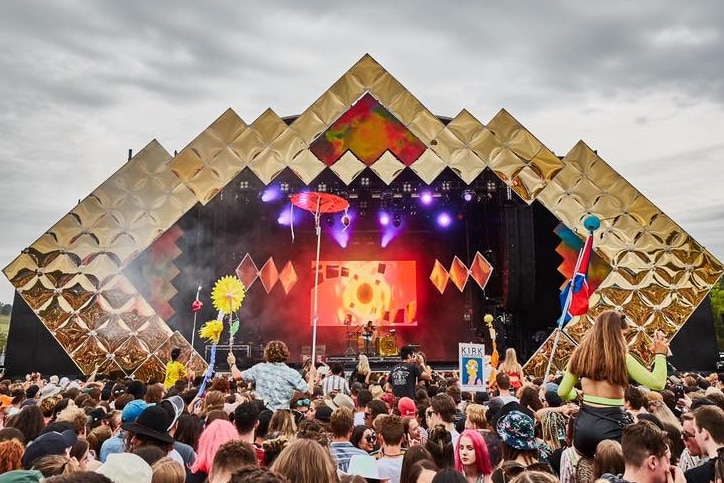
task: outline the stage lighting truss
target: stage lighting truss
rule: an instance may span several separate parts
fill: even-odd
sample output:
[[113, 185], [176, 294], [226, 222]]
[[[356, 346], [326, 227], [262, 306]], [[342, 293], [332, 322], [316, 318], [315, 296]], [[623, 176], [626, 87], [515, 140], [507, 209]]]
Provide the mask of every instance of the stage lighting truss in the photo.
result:
[[286, 194], [290, 192], [290, 185], [288, 182], [284, 181], [280, 183], [279, 187], [281, 192]]
[[328, 187], [326, 183], [324, 182], [320, 182], [317, 186], [317, 191], [320, 192], [325, 193], [328, 191]]

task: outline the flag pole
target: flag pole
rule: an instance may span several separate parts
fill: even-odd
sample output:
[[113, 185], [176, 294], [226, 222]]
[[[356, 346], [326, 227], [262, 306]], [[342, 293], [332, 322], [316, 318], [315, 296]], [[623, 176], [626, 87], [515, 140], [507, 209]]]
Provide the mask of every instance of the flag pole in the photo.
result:
[[[590, 254], [593, 244], [593, 232], [600, 227], [600, 221], [598, 217], [591, 215], [584, 220], [584, 226], [588, 231], [588, 236], [583, 245], [579, 253], [573, 273], [568, 283], [566, 298], [563, 304], [560, 318], [558, 319], [554, 341], [544, 376], [547, 377], [550, 372], [552, 364], [559, 342], [563, 326], [570, 309], [574, 291], [574, 283], [580, 274], [584, 258], [586, 261], [586, 275], [590, 262]], [[573, 315], [582, 315], [578, 313]]]

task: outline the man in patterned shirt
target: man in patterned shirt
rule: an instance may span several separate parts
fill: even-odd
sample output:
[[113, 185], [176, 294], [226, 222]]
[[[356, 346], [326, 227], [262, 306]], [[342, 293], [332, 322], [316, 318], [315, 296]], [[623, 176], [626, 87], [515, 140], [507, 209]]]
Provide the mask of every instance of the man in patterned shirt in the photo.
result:
[[316, 369], [312, 366], [307, 375], [306, 382], [299, 373], [285, 364], [291, 352], [283, 341], [274, 340], [269, 342], [264, 349], [264, 362], [259, 363], [244, 371], [237, 369], [235, 355], [230, 351], [227, 358], [233, 378], [238, 381], [254, 382], [257, 398], [263, 401], [267, 409], [274, 411], [281, 409], [289, 409], [291, 400], [294, 390], [311, 395], [314, 389], [314, 382], [316, 378]]

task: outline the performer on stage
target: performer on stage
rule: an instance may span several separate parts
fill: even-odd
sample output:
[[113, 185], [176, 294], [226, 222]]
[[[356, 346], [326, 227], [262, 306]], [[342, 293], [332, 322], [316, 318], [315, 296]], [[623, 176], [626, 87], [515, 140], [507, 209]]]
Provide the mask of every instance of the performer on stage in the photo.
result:
[[373, 321], [369, 320], [362, 330], [361, 336], [364, 341], [364, 352], [367, 356], [372, 354], [371, 348], [374, 335], [376, 331], [375, 324], [374, 326]]

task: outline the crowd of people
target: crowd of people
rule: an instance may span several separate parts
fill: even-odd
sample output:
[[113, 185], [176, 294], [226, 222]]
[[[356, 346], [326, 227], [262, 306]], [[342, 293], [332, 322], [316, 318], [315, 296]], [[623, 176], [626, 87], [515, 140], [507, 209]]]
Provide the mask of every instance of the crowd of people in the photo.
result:
[[340, 364], [307, 363], [298, 371], [289, 366], [289, 350], [283, 341], [270, 341], [264, 349], [264, 361], [247, 369], [238, 369], [234, 355], [229, 353], [230, 374], [218, 375], [204, 385], [179, 362], [180, 351], [174, 351], [163, 381], [97, 380], [94, 373], [84, 381], [32, 373], [22, 381], [0, 380], [0, 482], [47, 482], [274, 483], [390, 482], [395, 483], [593, 483], [704, 483], [724, 481], [724, 374], [666, 374], [667, 341], [658, 333], [652, 340], [653, 363], [649, 370], [628, 353], [625, 336], [630, 324], [617, 312], [604, 312], [575, 350], [564, 373], [538, 378], [525, 375], [512, 348], [491, 377], [487, 392], [463, 393], [456, 373], [442, 374], [428, 366], [424, 353], [403, 346], [399, 362], [388, 372], [375, 374], [364, 354], [350, 375]]

